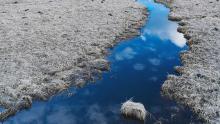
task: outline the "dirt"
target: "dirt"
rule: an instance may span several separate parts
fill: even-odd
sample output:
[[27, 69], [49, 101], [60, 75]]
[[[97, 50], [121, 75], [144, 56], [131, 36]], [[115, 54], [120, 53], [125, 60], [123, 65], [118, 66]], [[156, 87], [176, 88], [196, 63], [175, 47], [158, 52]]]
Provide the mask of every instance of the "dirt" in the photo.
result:
[[198, 117], [204, 121], [204, 123], [210, 123], [215, 124], [220, 123], [220, 1], [218, 0], [157, 0], [157, 2], [161, 2], [166, 4], [167, 6], [171, 8], [170, 19], [174, 21], [178, 21], [179, 25], [178, 32], [184, 33], [185, 37], [188, 41], [187, 43], [189, 47], [189, 51], [183, 51], [180, 55], [182, 62], [183, 66], [177, 67], [175, 68], [181, 75], [169, 75], [162, 87], [162, 94], [176, 101], [189, 107], [192, 111], [198, 115]]
[[0, 104], [5, 110], [0, 115], [0, 119], [3, 120], [21, 110], [31, 106], [33, 100], [46, 100], [51, 96], [72, 86], [82, 87], [89, 80], [95, 80], [96, 75], [108, 69], [109, 62], [104, 59], [108, 53], [108, 48], [112, 47], [122, 40], [135, 36], [139, 34], [139, 28], [144, 24], [147, 15], [146, 8], [133, 0], [47, 0], [0, 0], [0, 69]]

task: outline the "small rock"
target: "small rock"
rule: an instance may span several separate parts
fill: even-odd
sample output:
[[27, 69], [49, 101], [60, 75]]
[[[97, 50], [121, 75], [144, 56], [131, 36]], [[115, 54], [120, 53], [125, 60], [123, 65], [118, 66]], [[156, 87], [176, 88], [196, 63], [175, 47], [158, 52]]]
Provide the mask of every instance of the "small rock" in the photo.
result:
[[213, 29], [216, 31], [220, 30], [216, 27]]
[[36, 13], [43, 14], [43, 12], [39, 11]]
[[13, 1], [13, 4], [17, 4], [18, 2], [19, 1], [15, 1], [14, 3]]

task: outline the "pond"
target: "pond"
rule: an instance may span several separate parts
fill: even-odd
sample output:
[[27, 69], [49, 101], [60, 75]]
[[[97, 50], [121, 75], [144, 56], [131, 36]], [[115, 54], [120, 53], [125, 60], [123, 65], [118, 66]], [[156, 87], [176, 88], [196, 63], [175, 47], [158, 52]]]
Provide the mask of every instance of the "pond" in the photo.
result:
[[45, 102], [39, 101], [34, 102], [31, 109], [21, 111], [15, 116], [8, 119], [4, 124], [141, 124], [142, 122], [131, 120], [127, 120], [120, 115], [120, 109], [121, 103], [131, 98], [135, 101], [143, 103], [148, 111], [152, 114], [152, 118], [144, 123], [154, 123], [156, 119], [164, 123], [183, 124], [190, 123], [192, 120], [192, 113], [183, 107], [175, 105], [177, 104], [164, 98], [160, 95], [161, 86], [166, 79], [168, 74], [175, 74], [174, 66], [181, 65], [179, 58], [179, 52], [183, 50], [187, 49], [186, 42], [182, 34], [177, 32], [177, 23], [168, 20], [169, 9], [162, 5], [149, 0], [139, 0], [139, 2], [146, 6], [150, 14], [145, 26], [141, 30], [141, 36], [119, 43], [118, 45], [111, 50], [111, 54], [107, 58], [111, 63], [111, 70], [102, 74], [102, 79], [90, 83], [85, 87], [80, 89], [72, 88], [56, 96]]

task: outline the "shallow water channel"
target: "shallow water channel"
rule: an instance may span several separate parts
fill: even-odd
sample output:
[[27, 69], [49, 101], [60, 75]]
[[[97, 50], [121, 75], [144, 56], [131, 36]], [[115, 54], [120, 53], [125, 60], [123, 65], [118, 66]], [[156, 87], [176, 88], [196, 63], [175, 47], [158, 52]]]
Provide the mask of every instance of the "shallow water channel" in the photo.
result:
[[[10, 118], [3, 124], [140, 124], [144, 122], [128, 120], [123, 118], [120, 114], [120, 107], [121, 103], [131, 98], [135, 101], [143, 103], [148, 111], [152, 114], [152, 118], [144, 123], [154, 123], [156, 119], [164, 123], [186, 124], [191, 122], [192, 118], [192, 114], [183, 108], [178, 106], [173, 102], [161, 97], [160, 91], [162, 83], [165, 81], [168, 74], [174, 74], [174, 66], [180, 65], [179, 55], [179, 51], [187, 49], [183, 35], [177, 32], [177, 23], [168, 20], [169, 9], [162, 5], [148, 0], [139, 0], [139, 2], [145, 5], [148, 9], [150, 14], [145, 26], [142, 29], [141, 36], [122, 42], [111, 50], [111, 55], [106, 58], [111, 62], [111, 70], [102, 74], [102, 79], [94, 83], [90, 83], [83, 88], [79, 89], [72, 88], [50, 99], [49, 101], [45, 102], [38, 101], [33, 103], [32, 109], [24, 110], [16, 114], [16, 116]], [[75, 95], [70, 95], [72, 93]]]

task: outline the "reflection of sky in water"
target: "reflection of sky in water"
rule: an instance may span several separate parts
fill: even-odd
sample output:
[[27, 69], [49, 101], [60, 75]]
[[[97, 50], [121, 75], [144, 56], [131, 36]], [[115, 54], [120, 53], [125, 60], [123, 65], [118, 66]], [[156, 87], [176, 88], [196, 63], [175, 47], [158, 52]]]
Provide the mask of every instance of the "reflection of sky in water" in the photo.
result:
[[[151, 12], [150, 18], [148, 24], [147, 22], [146, 28], [143, 29], [143, 34], [141, 37], [144, 41], [148, 41], [147, 40], [147, 35], [155, 35], [159, 37], [160, 39], [164, 41], [169, 40], [176, 45], [181, 48], [185, 46], [186, 41], [183, 35], [183, 34], [176, 32], [178, 24], [170, 21], [169, 22], [167, 18], [169, 11], [169, 10], [163, 7], [161, 7], [162, 5], [151, 2], [153, 0], [137, 0], [141, 3], [147, 6], [149, 11]], [[145, 34], [146, 36], [144, 36]]]
[[116, 60], [121, 61], [127, 59], [133, 59], [136, 54], [137, 53], [133, 51], [135, 50], [131, 49], [133, 48], [127, 47], [121, 51], [117, 53], [116, 52], [115, 58]]
[[150, 59], [149, 60], [149, 61], [152, 65], [157, 66], [161, 65], [160, 64], [160, 59], [154, 58]]
[[[185, 40], [182, 39], [182, 35], [176, 32], [176, 24], [167, 20], [168, 10], [164, 6], [148, 2], [147, 5], [151, 13], [146, 26], [142, 30], [143, 32], [141, 36], [121, 43], [112, 50], [112, 54], [108, 58], [111, 62], [111, 70], [103, 74], [103, 78], [95, 83], [91, 83], [82, 89], [77, 89], [73, 88], [52, 98], [47, 102], [34, 102], [34, 103], [31, 109], [20, 112], [16, 116], [9, 119], [3, 124], [137, 124], [140, 122], [125, 119], [120, 116], [119, 112], [121, 103], [128, 99], [133, 98], [135, 101], [142, 102], [145, 106], [157, 119], [162, 118], [164, 123], [175, 124], [183, 124], [191, 122], [191, 115], [189, 112], [177, 107], [175, 103], [163, 99], [160, 94], [160, 88], [168, 73], [174, 73], [173, 67], [180, 64], [178, 55], [181, 50], [185, 49]], [[153, 123], [155, 121], [150, 119], [149, 123]], [[69, 92], [73, 93], [74, 95], [69, 95]], [[142, 3], [144, 0], [140, 0]]]
[[143, 64], [138, 63], [134, 64], [133, 68], [138, 71], [141, 71], [145, 69], [145, 65]]

